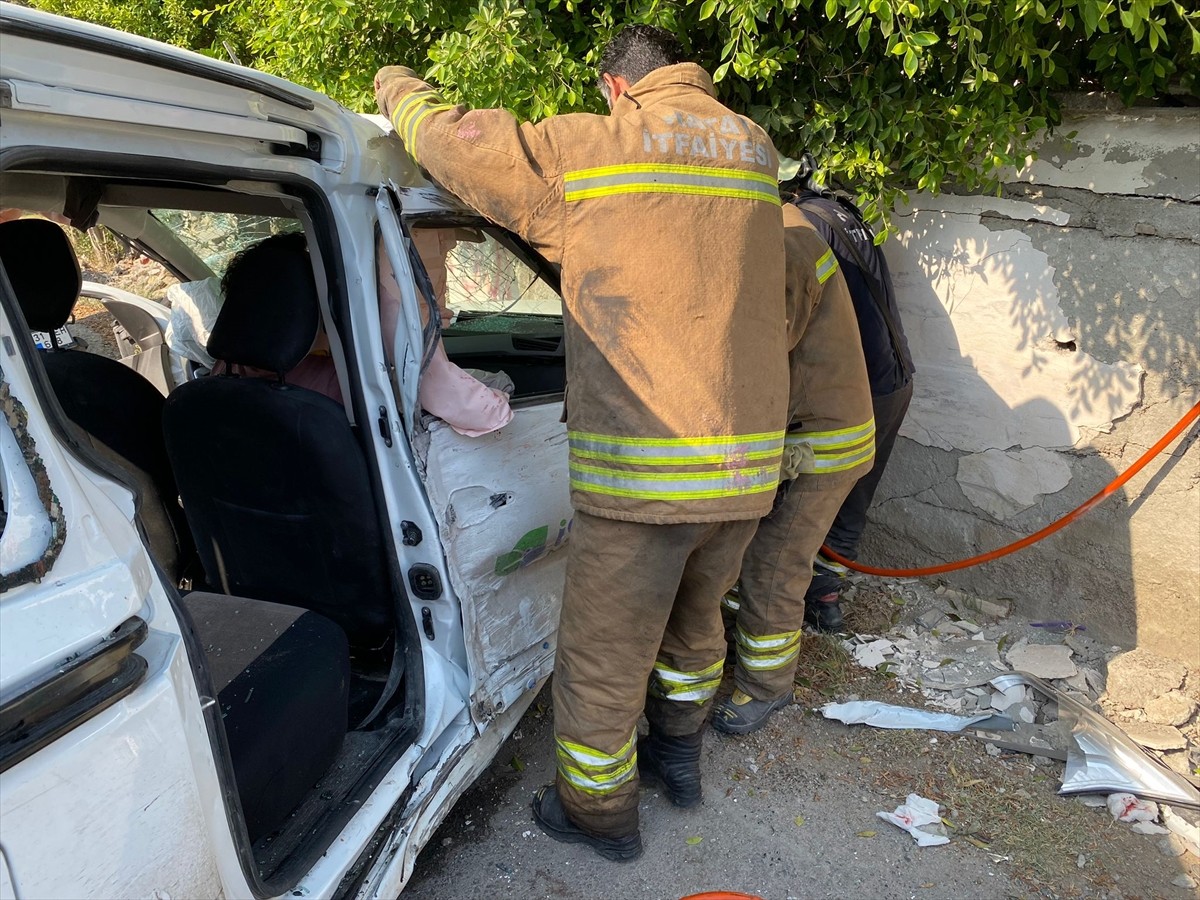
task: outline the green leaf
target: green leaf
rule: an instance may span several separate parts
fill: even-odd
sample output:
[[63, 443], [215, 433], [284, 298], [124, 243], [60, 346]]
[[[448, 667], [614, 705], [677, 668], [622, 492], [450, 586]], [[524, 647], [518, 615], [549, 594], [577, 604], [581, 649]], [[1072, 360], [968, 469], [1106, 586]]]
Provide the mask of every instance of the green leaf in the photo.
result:
[[914, 46], [923, 48], [931, 46], [935, 44], [939, 41], [939, 37], [935, 33], [928, 31], [923, 31], [919, 32], [911, 33], [907, 36], [907, 42]]
[[838, 8], [838, 0], [826, 0], [825, 7], [825, 15], [828, 20], [833, 21], [836, 15]]
[[717, 6], [717, 0], [704, 0], [701, 6], [699, 16], [701, 21], [708, 19], [712, 16]]
[[686, 837], [685, 843], [689, 845], [698, 845], [703, 841], [703, 837], [698, 835], [693, 836]]
[[803, 827], [805, 823], [805, 818], [802, 816], [796, 816], [794, 820], [795, 824], [800, 827]]
[[915, 75], [918, 67], [918, 59], [915, 51], [909, 49], [904, 56], [903, 67], [906, 74], [910, 79]]

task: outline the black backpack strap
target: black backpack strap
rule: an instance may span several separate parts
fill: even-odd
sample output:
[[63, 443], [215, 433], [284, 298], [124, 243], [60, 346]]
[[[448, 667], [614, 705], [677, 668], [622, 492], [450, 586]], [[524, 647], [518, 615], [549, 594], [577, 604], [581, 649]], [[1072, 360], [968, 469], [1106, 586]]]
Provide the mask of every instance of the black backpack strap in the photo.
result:
[[[904, 345], [899, 328], [892, 314], [886, 299], [881, 293], [879, 283], [871, 274], [872, 270], [863, 257], [851, 236], [847, 232], [841, 222], [822, 208], [819, 203], [801, 200], [797, 205], [807, 214], [814, 215], [828, 225], [840, 239], [861, 271], [888, 329], [894, 353], [902, 371], [906, 378], [912, 374], [911, 368], [906, 362], [901, 349]], [[871, 233], [856, 208], [852, 208], [855, 216], [862, 224], [867, 233]], [[836, 197], [831, 197], [843, 207], [849, 206], [848, 202]]]

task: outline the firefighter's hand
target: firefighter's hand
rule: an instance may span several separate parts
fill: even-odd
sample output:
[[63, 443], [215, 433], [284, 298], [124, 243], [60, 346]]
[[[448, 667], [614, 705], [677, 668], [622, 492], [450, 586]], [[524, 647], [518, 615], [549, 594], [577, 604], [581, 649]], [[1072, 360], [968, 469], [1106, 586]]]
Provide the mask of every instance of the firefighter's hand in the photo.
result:
[[374, 80], [375, 96], [379, 110], [386, 117], [390, 117], [396, 105], [403, 96], [423, 84], [419, 76], [410, 68], [403, 66], [386, 66], [378, 71]]

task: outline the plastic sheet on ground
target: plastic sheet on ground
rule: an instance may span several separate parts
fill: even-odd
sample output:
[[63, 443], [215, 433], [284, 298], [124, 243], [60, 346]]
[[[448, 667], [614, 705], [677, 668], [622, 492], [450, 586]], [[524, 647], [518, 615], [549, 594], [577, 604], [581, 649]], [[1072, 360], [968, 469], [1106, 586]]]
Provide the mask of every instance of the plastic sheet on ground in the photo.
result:
[[842, 703], [829, 703], [820, 709], [824, 717], [841, 721], [847, 724], [864, 724], [887, 729], [924, 729], [948, 732], [958, 732], [975, 725], [995, 730], [1011, 730], [1013, 726], [1012, 720], [987, 714], [968, 717], [888, 704], [876, 701], [853, 701]]
[[919, 846], [935, 846], [949, 843], [949, 838], [945, 833], [939, 814], [939, 808], [936, 802], [914, 793], [908, 795], [906, 802], [891, 813], [881, 811], [877, 812], [877, 816], [908, 832], [916, 841]]

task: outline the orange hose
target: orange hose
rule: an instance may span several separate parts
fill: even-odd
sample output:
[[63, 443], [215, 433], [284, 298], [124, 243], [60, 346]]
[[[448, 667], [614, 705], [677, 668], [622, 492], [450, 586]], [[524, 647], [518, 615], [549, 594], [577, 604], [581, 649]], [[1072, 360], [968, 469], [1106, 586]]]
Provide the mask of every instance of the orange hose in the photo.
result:
[[1117, 491], [1200, 417], [1200, 403], [1196, 403], [1154, 446], [1148, 450], [1122, 474], [1109, 483], [1105, 488], [1074, 510], [1037, 532], [998, 549], [954, 562], [912, 569], [897, 569], [869, 566], [847, 559], [826, 546], [821, 547], [822, 555], [855, 571], [876, 576], [911, 577], [934, 575], [960, 570], [996, 560], [1025, 548], [1060, 530], [1086, 513]]

